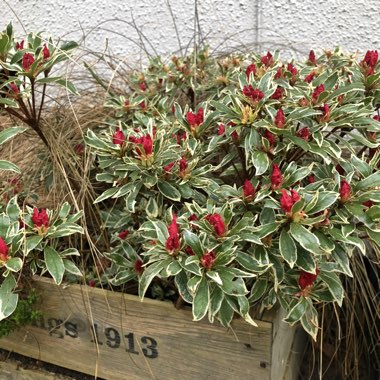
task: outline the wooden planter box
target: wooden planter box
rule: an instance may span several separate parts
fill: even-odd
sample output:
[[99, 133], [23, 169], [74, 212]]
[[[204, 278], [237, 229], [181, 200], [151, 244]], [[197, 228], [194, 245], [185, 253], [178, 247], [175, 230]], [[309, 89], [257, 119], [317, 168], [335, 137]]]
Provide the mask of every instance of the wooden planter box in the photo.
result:
[[296, 379], [297, 357], [294, 352], [295, 331], [280, 320], [284, 317], [280, 313], [268, 315], [258, 322], [259, 327], [252, 327], [242, 320], [234, 320], [232, 329], [225, 329], [217, 323], [211, 325], [207, 321], [193, 322], [191, 312], [187, 310], [176, 310], [171, 303], [146, 299], [142, 303], [138, 297], [80, 285], [58, 286], [48, 279], [36, 278], [35, 286], [41, 294], [43, 319], [34, 326], [28, 326], [0, 340], [0, 347], [20, 354], [98, 377], [112, 380], [123, 379], [252, 379], [268, 380]]

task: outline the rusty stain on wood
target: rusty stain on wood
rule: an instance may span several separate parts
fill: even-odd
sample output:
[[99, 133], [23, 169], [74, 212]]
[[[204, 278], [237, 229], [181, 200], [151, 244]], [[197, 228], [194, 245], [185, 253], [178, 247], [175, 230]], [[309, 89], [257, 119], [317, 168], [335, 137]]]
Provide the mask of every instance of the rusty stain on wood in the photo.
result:
[[[138, 297], [81, 285], [71, 285], [64, 288], [55, 285], [48, 279], [40, 278], [35, 280], [35, 286], [41, 294], [43, 318], [34, 326], [28, 326], [0, 340], [0, 347], [27, 356], [71, 369], [107, 379], [223, 379], [254, 379], [263, 380], [271, 380], [273, 339], [272, 325], [280, 322], [276, 320], [272, 322], [257, 321], [259, 327], [252, 327], [242, 320], [234, 320], [232, 329], [227, 329], [216, 323], [212, 325], [207, 321], [193, 322], [191, 312], [187, 310], [177, 310], [171, 303], [147, 299], [141, 302]], [[286, 369], [276, 362], [276, 376], [281, 376], [280, 372]], [[290, 352], [285, 352], [286, 360]]]

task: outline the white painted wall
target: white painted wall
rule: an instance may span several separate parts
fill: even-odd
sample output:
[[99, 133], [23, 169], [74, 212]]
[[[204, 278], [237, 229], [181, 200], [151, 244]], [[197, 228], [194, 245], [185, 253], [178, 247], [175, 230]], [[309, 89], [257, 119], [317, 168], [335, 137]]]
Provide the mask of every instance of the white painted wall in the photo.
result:
[[[346, 50], [353, 51], [357, 49], [363, 51], [380, 47], [380, 26], [378, 8], [380, 4], [379, 0], [202, 0], [198, 0], [198, 12], [201, 35], [207, 39], [212, 47], [221, 50], [228, 50], [236, 46], [257, 47], [261, 51], [275, 48], [305, 54], [312, 48], [317, 49], [334, 47], [340, 45]], [[137, 61], [144, 53], [133, 23], [144, 35], [143, 40], [150, 53], [167, 54], [192, 43], [194, 28], [195, 0], [110, 0], [0, 0], [1, 7], [0, 20], [3, 26], [11, 19], [19, 34], [22, 35], [22, 24], [29, 31], [45, 30], [54, 35], [76, 40], [83, 39], [83, 43], [89, 50], [102, 51], [108, 46], [112, 54], [129, 61]], [[177, 38], [168, 3], [170, 3], [179, 34], [180, 44]]]

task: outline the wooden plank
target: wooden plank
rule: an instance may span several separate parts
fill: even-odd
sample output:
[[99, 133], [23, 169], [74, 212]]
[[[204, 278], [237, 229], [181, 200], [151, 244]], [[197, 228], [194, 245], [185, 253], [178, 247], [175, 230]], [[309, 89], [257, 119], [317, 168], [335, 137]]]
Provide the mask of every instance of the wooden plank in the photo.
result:
[[35, 286], [41, 292], [43, 319], [35, 326], [27, 327], [0, 340], [0, 347], [31, 357], [54, 364], [107, 379], [212, 379], [240, 379], [244, 378], [266, 380], [271, 379], [272, 323], [258, 321], [259, 327], [252, 327], [241, 320], [234, 320], [233, 329], [226, 329], [216, 323], [212, 325], [206, 321], [193, 322], [190, 310], [176, 310], [171, 303], [146, 299], [142, 303], [137, 297], [85, 286], [71, 285], [65, 288], [56, 286], [49, 279], [38, 279]]
[[61, 374], [57, 374], [40, 368], [23, 368], [23, 363], [18, 360], [8, 359], [6, 361], [0, 360], [0, 379], [7, 380], [72, 380], [73, 378]]
[[[296, 331], [296, 327], [292, 327], [288, 324], [282, 321], [286, 317], [286, 312], [280, 307], [274, 315], [273, 324], [272, 356], [272, 362], [271, 375], [273, 380], [277, 379], [281, 379], [285, 380], [285, 375], [287, 371], [287, 367], [290, 359], [291, 354], [291, 350], [293, 343]], [[296, 362], [293, 364], [296, 365]]]
[[293, 343], [289, 353], [289, 360], [288, 360], [285, 373], [282, 380], [292, 380], [300, 378], [300, 372], [302, 360], [304, 356], [305, 348], [308, 338], [307, 334], [302, 328], [298, 327], [296, 331], [293, 339]]

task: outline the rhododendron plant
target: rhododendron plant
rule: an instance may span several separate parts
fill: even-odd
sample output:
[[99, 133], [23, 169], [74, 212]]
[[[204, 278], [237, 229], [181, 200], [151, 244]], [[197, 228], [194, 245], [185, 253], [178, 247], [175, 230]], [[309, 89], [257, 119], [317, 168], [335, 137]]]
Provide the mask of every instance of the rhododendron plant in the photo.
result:
[[[88, 131], [86, 141], [96, 157], [97, 179], [108, 187], [95, 201], [105, 209], [105, 225], [111, 233], [113, 246], [105, 255], [113, 263], [102, 278], [103, 283], [121, 285], [129, 281], [137, 281], [141, 298], [159, 286], [177, 290], [176, 298], [192, 305], [194, 321], [207, 316], [212, 323], [215, 319], [228, 327], [236, 313], [252, 324], [251, 307], [270, 308], [277, 304], [286, 310], [286, 321], [291, 324], [300, 323], [315, 339], [319, 329], [318, 304], [326, 302], [341, 304], [344, 296], [342, 277], [351, 276], [350, 257], [354, 254], [370, 254], [369, 245], [380, 247], [379, 211], [380, 205], [379, 139], [380, 125], [378, 115], [380, 100], [380, 73], [376, 51], [370, 51], [358, 60], [337, 50], [319, 55], [313, 50], [304, 61], [280, 61], [278, 52], [214, 58], [199, 50], [196, 57], [175, 57], [168, 63], [155, 58], [144, 72], [131, 75], [131, 87], [137, 90], [122, 96], [110, 96], [106, 103], [115, 110], [115, 120], [98, 133]], [[127, 143], [122, 155], [111, 141], [119, 127], [124, 131]], [[130, 231], [126, 240], [117, 238], [119, 231], [126, 228]], [[141, 77], [149, 90], [141, 91]], [[138, 106], [142, 101], [147, 107], [143, 110]]]
[[83, 233], [83, 229], [76, 223], [81, 217], [83, 213], [70, 214], [70, 206], [66, 201], [61, 208], [55, 212], [43, 209], [32, 208], [28, 206], [23, 210], [19, 207], [16, 196], [10, 199], [4, 206], [0, 205], [0, 230], [5, 233], [0, 239], [0, 272], [3, 278], [0, 288], [0, 321], [12, 315], [18, 303], [20, 289], [16, 283], [22, 275], [41, 274], [48, 272], [57, 284], [61, 283], [66, 272], [78, 277], [82, 275], [75, 263], [69, 259], [71, 255], [79, 256], [78, 249], [72, 248], [59, 250], [57, 247], [59, 238], [77, 233]]
[[[1, 275], [0, 296], [0, 321], [12, 315], [18, 304], [19, 294], [27, 293], [22, 284], [29, 283], [30, 275], [48, 273], [57, 284], [61, 283], [66, 272], [81, 277], [81, 273], [69, 256], [80, 254], [75, 248], [60, 248], [59, 239], [84, 230], [76, 223], [82, 216], [81, 212], [70, 214], [70, 205], [66, 202], [56, 211], [27, 206], [25, 200], [18, 198], [22, 188], [20, 177], [13, 177], [8, 183], [12, 191], [3, 191], [0, 206], [0, 271]], [[0, 145], [30, 128], [34, 130], [43, 143], [50, 147], [49, 142], [41, 125], [47, 90], [51, 84], [59, 84], [72, 93], [77, 93], [71, 82], [62, 77], [50, 75], [55, 64], [69, 59], [71, 50], [77, 46], [75, 43], [67, 43], [58, 48], [51, 38], [46, 38], [40, 34], [30, 33], [24, 40], [15, 41], [12, 25], [10, 23], [1, 34], [0, 54], [1, 58], [2, 74], [0, 79], [1, 89], [0, 110], [12, 116], [19, 126], [6, 128], [0, 131]], [[21, 174], [20, 169], [14, 164], [5, 160], [0, 160], [1, 169]]]

